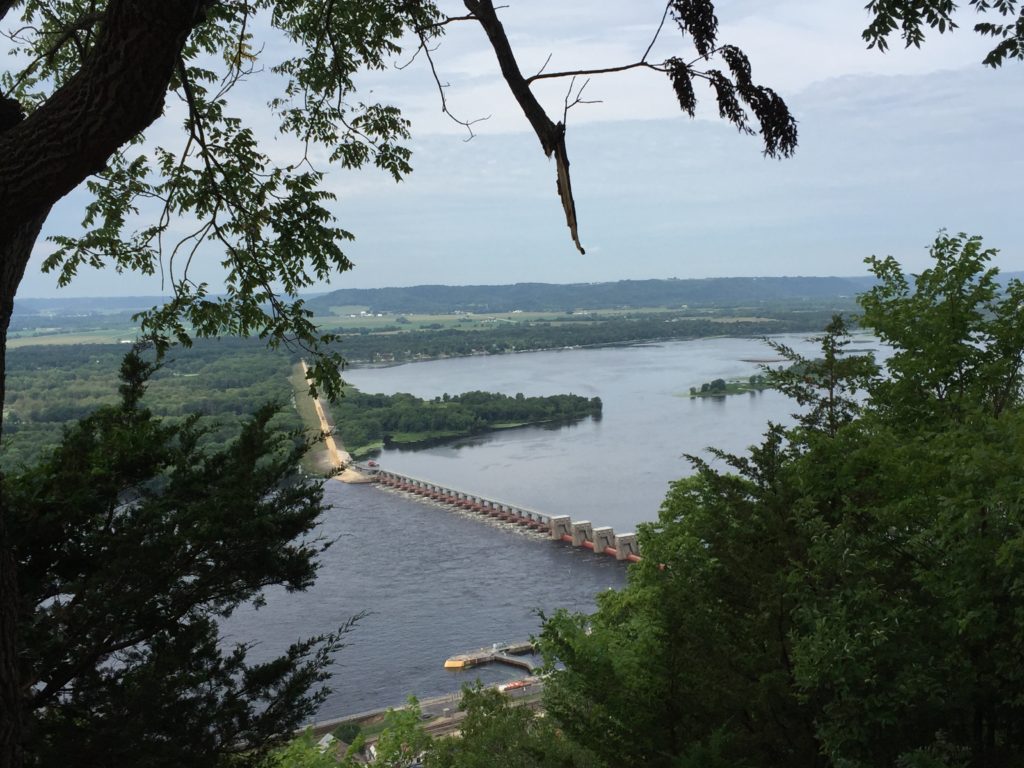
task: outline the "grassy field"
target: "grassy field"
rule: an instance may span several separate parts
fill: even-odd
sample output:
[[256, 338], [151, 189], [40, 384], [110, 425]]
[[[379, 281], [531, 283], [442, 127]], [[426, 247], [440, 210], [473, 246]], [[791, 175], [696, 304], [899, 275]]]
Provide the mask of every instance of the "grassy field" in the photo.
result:
[[12, 335], [7, 342], [7, 348], [47, 345], [109, 344], [135, 340], [138, 332], [138, 328], [125, 328], [115, 330], [107, 329], [69, 333], [54, 328], [51, 333], [41, 329], [27, 333]]

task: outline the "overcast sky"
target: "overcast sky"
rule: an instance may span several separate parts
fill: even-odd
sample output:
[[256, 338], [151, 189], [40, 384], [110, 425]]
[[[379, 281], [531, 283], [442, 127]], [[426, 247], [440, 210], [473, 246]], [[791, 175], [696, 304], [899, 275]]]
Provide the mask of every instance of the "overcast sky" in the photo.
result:
[[[750, 55], [755, 80], [779, 90], [799, 121], [800, 141], [795, 157], [781, 161], [762, 158], [759, 139], [740, 135], [707, 108], [693, 120], [680, 114], [667, 77], [643, 70], [592, 79], [586, 95], [602, 102], [570, 111], [567, 143], [585, 257], [573, 248], [555, 190], [555, 173], [499, 76], [494, 57], [478, 24], [453, 24], [434, 56], [453, 112], [466, 119], [490, 116], [475, 126], [476, 138], [466, 143], [464, 129], [444, 117], [425, 62], [363, 78], [362, 87], [401, 107], [413, 122], [414, 173], [399, 185], [377, 172], [332, 172], [328, 184], [339, 196], [336, 219], [358, 239], [346, 249], [357, 268], [333, 280], [330, 288], [446, 283], [583, 282], [644, 278], [762, 275], [860, 275], [865, 256], [893, 254], [912, 272], [925, 266], [927, 247], [940, 228], [984, 235], [987, 244], [1002, 249], [997, 264], [1004, 270], [1024, 270], [1024, 219], [1020, 205], [1024, 171], [1024, 64], [1010, 62], [994, 72], [980, 65], [987, 44], [970, 31], [970, 16], [953, 36], [930, 35], [922, 50], [867, 51], [859, 34], [867, 22], [862, 0], [794, 0], [786, 2], [720, 1], [720, 41], [738, 45]], [[538, 70], [550, 53], [549, 71], [613, 65], [636, 60], [646, 47], [665, 7], [660, 0], [506, 0], [501, 15], [525, 73]], [[41, 242], [19, 292], [21, 296], [158, 294], [160, 279], [83, 271], [70, 288], [57, 292], [55, 278], [38, 270], [50, 247]], [[44, 232], [54, 234], [75, 230], [86, 198], [77, 191], [56, 207]], [[259, 117], [272, 93], [271, 83], [256, 77], [246, 87], [236, 110]], [[653, 59], [684, 51], [674, 30], [666, 29]], [[539, 92], [554, 115], [560, 114], [566, 81]], [[210, 252], [196, 274], [217, 284], [216, 253]], [[170, 138], [180, 122], [171, 111], [153, 133]], [[458, 14], [461, 2], [441, 5]]]

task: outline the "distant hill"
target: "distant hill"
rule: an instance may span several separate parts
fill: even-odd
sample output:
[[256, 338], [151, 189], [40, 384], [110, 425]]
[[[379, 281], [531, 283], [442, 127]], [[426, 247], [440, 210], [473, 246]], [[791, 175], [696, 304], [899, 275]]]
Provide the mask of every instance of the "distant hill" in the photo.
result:
[[24, 315], [87, 313], [123, 312], [136, 312], [158, 306], [168, 301], [170, 297], [150, 296], [136, 296], [134, 297], [63, 297], [41, 298], [15, 298], [14, 313]]
[[[462, 311], [479, 313], [522, 311], [557, 311], [587, 309], [721, 305], [729, 306], [762, 305], [780, 301], [833, 299], [839, 297], [853, 297], [871, 287], [875, 280], [869, 276], [856, 277], [748, 277], [693, 279], [627, 280], [615, 282], [566, 284], [528, 283], [464, 286], [431, 285], [372, 289], [344, 289], [307, 296], [307, 306], [320, 314], [330, 314], [332, 307], [368, 307], [377, 312], [435, 314]], [[28, 317], [99, 313], [134, 313], [163, 303], [167, 297], [144, 296], [140, 297], [87, 297], [19, 298], [15, 301], [15, 316]], [[1024, 272], [1002, 272], [999, 276], [1001, 283], [1011, 279], [1024, 280]]]
[[466, 286], [427, 285], [401, 288], [343, 289], [308, 299], [307, 306], [320, 314], [330, 314], [331, 308], [358, 306], [382, 312], [435, 314], [461, 311], [478, 313], [522, 311], [557, 311], [583, 309], [698, 306], [703, 305], [759, 305], [781, 300], [812, 300], [854, 296], [872, 286], [872, 277], [748, 277], [742, 278], [635, 280], [601, 283], [561, 284], [532, 283]]

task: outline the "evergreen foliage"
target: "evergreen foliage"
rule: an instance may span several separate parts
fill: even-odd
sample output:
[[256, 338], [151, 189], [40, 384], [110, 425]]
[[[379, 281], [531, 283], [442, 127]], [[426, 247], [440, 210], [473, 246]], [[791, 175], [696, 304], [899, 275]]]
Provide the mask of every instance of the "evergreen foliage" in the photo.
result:
[[196, 766], [255, 764], [272, 741], [293, 729], [316, 710], [331, 653], [339, 648], [341, 632], [297, 642], [282, 656], [253, 664], [247, 657], [248, 645], [226, 646], [218, 635], [217, 621], [243, 603], [259, 601], [262, 589], [273, 584], [300, 591], [313, 583], [317, 554], [326, 545], [312, 534], [322, 508], [320, 487], [296, 476], [295, 467], [307, 444], [270, 428], [274, 407], [258, 409], [228, 446], [207, 452], [199, 448], [204, 428], [196, 416], [170, 426], [154, 416], [141, 402], [152, 367], [133, 351], [123, 362], [120, 404], [103, 407], [67, 430], [60, 445], [39, 465], [4, 478], [3, 492], [18, 569], [23, 719], [30, 764]]

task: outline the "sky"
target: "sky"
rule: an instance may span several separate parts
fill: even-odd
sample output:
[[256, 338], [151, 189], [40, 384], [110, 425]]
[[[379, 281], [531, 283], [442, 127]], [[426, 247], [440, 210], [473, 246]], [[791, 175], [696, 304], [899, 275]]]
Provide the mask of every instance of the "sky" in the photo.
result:
[[[360, 79], [360, 90], [400, 107], [412, 121], [413, 173], [399, 185], [379, 171], [331, 169], [326, 185], [339, 196], [334, 210], [338, 223], [358, 238], [345, 249], [357, 268], [314, 290], [429, 284], [575, 283], [629, 279], [772, 275], [863, 275], [865, 257], [893, 255], [911, 272], [926, 268], [928, 247], [941, 229], [983, 235], [986, 245], [1001, 249], [996, 264], [1003, 270], [1024, 270], [1024, 218], [1020, 205], [1024, 168], [1024, 63], [1010, 61], [997, 71], [980, 65], [989, 45], [972, 32], [969, 11], [954, 35], [929, 34], [922, 49], [867, 50], [860, 34], [869, 18], [858, 0], [719, 1], [719, 41], [738, 45], [750, 56], [755, 80], [779, 91], [800, 123], [796, 156], [781, 161], [762, 157], [759, 137], [744, 136], [718, 118], [708, 92], [695, 120], [681, 114], [666, 76], [644, 70], [592, 78], [585, 96], [600, 103], [579, 105], [568, 113], [567, 144], [584, 256], [574, 249], [555, 190], [555, 171], [508, 91], [482, 29], [474, 23], [451, 24], [434, 57], [451, 110], [462, 119], [488, 118], [474, 125], [475, 138], [441, 113], [438, 92], [422, 55], [403, 69], [368, 74]], [[550, 54], [547, 72], [635, 62], [649, 44], [665, 6], [661, 0], [505, 0], [500, 14], [524, 73], [538, 71]], [[38, 268], [53, 247], [41, 239], [19, 291], [20, 297], [150, 295], [166, 292], [159, 278], [84, 269], [65, 290]], [[233, 109], [261, 124], [276, 83], [256, 75], [240, 89]], [[43, 235], [71, 233], [78, 227], [87, 197], [80, 189], [55, 206]], [[666, 27], [650, 58], [655, 61], [688, 51], [675, 28]], [[173, 143], [181, 120], [172, 101], [149, 135]], [[536, 92], [557, 120], [568, 83], [556, 81]], [[210, 249], [192, 271], [218, 290], [217, 253]], [[261, 137], [284, 156], [289, 148], [268, 132]], [[441, 2], [452, 14], [465, 13], [460, 2]], [[278, 52], [272, 38], [263, 53], [271, 58]]]

